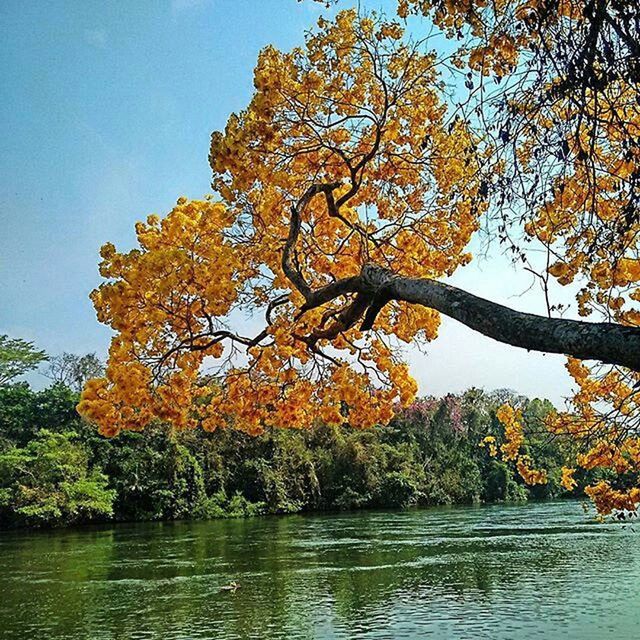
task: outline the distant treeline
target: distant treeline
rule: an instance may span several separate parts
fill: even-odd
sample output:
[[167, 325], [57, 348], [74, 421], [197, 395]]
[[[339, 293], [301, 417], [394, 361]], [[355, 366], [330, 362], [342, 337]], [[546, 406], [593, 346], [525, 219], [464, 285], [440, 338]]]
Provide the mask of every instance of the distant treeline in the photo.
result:
[[[22, 383], [0, 386], [0, 522], [2, 527], [74, 524], [108, 520], [162, 520], [228, 517], [309, 511], [399, 507], [478, 502], [511, 501], [567, 495], [559, 485], [562, 443], [550, 441], [548, 435], [531, 436], [532, 458], [549, 471], [550, 483], [528, 488], [509, 465], [490, 456], [480, 441], [489, 433], [501, 437], [502, 429], [494, 412], [507, 399], [522, 405], [526, 429], [533, 433], [552, 406], [548, 401], [519, 399], [503, 391], [488, 394], [474, 388], [463, 394], [421, 400], [398, 416], [389, 426], [363, 431], [322, 426], [310, 431], [278, 430], [254, 438], [233, 430], [210, 433], [202, 431], [176, 432], [161, 423], [141, 433], [126, 432], [111, 440], [100, 436], [93, 427], [80, 419], [75, 410], [78, 394], [59, 382], [39, 392]], [[574, 493], [579, 495], [586, 477]]]

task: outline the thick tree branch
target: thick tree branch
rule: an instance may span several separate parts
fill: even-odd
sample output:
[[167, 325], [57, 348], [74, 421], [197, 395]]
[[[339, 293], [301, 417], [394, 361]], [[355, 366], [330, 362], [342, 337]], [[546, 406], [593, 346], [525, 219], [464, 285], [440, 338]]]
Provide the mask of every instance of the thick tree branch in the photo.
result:
[[317, 307], [332, 299], [328, 294], [344, 295], [347, 291], [358, 292], [358, 318], [362, 315], [363, 301], [367, 306], [361, 330], [371, 329], [378, 313], [387, 302], [393, 300], [426, 306], [458, 321], [484, 335], [503, 343], [533, 351], [563, 354], [584, 360], [595, 360], [640, 371], [640, 329], [613, 323], [595, 323], [543, 316], [521, 312], [477, 296], [447, 284], [426, 278], [410, 278], [396, 275], [386, 269], [369, 264], [364, 266], [361, 275], [336, 282], [326, 288], [310, 293], [305, 309]]
[[541, 352], [559, 353], [585, 360], [597, 360], [604, 363], [624, 366], [640, 372], [640, 329], [613, 323], [594, 323], [558, 318], [553, 318], [520, 312], [434, 280], [395, 277], [385, 286], [391, 298], [429, 307], [457, 320], [474, 330], [505, 344]]
[[312, 291], [298, 268], [292, 263], [292, 254], [295, 250], [295, 246], [302, 226], [302, 216], [309, 203], [316, 194], [321, 193], [330, 193], [340, 186], [340, 182], [326, 184], [314, 184], [309, 187], [298, 201], [296, 205], [291, 207], [291, 214], [288, 237], [283, 248], [281, 265], [282, 264], [283, 272], [301, 294], [307, 299]]
[[349, 328], [364, 315], [361, 330], [373, 329], [376, 317], [387, 302], [394, 300], [423, 305], [461, 322], [472, 329], [503, 343], [533, 351], [564, 354], [583, 360], [597, 360], [607, 364], [620, 365], [640, 372], [640, 329], [613, 323], [595, 323], [523, 313], [479, 297], [447, 284], [426, 278], [410, 278], [397, 275], [388, 270], [373, 264], [365, 264], [360, 275], [340, 280], [313, 291], [291, 259], [301, 228], [301, 216], [309, 202], [316, 194], [325, 193], [329, 204], [340, 210], [338, 203], [333, 203], [332, 193], [341, 183], [312, 185], [292, 209], [289, 234], [282, 256], [283, 271], [293, 285], [306, 298], [301, 313], [325, 304], [342, 296], [349, 298], [351, 294], [357, 294], [337, 316], [338, 320], [330, 329], [313, 332], [310, 337], [314, 344], [319, 339], [333, 339], [339, 333]]

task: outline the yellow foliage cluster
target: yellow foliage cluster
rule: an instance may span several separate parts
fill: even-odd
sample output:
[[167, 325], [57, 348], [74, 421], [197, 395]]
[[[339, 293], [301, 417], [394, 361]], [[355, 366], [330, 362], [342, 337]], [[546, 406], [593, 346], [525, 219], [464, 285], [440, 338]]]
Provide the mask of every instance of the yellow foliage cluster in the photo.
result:
[[[590, 367], [576, 359], [568, 359], [567, 368], [577, 387], [567, 411], [552, 413], [547, 420], [547, 429], [556, 436], [567, 437], [574, 443], [576, 467], [588, 470], [595, 469], [612, 472], [618, 476], [626, 474], [631, 478], [640, 472], [640, 440], [633, 429], [626, 422], [640, 411], [639, 399], [633, 389], [640, 379], [639, 374], [619, 369], [605, 369], [595, 366]], [[632, 504], [639, 503], [640, 489], [632, 487], [626, 489], [614, 488], [607, 482], [600, 482], [585, 489], [602, 515], [619, 508], [632, 509]], [[573, 468], [563, 472], [563, 487], [574, 486]]]
[[498, 455], [498, 449], [496, 444], [496, 440], [495, 436], [488, 435], [484, 437], [481, 441], [479, 446], [486, 447], [487, 451], [488, 451], [490, 456], [495, 457]]
[[[306, 281], [314, 288], [357, 274], [369, 260], [408, 276], [439, 278], [471, 260], [465, 250], [483, 209], [475, 197], [479, 184], [475, 139], [462, 121], [448, 123], [433, 56], [405, 39], [400, 24], [372, 16], [359, 18], [355, 11], [342, 11], [332, 22], [321, 18], [316, 31], [308, 35], [304, 46], [285, 53], [269, 46], [260, 53], [254, 76], [255, 93], [247, 109], [230, 117], [224, 132], [212, 134], [210, 161], [218, 200], [180, 201], [163, 219], [153, 215], [136, 226], [138, 248], [122, 254], [111, 243], [103, 246], [100, 272], [106, 281], [91, 295], [99, 320], [115, 330], [105, 377], [88, 383], [78, 409], [110, 436], [124, 429], [140, 429], [157, 417], [179, 428], [235, 428], [254, 434], [270, 427], [306, 428], [318, 421], [364, 428], [391, 420], [395, 406], [411, 403], [418, 387], [394, 345], [398, 341], [436, 338], [440, 318], [435, 311], [392, 302], [379, 313], [374, 331], [363, 334], [356, 326], [310, 345], [304, 337], [321, 331], [346, 302], [341, 298], [300, 314], [303, 299], [282, 270], [282, 250], [290, 228], [291, 210], [312, 184], [340, 183], [331, 196], [342, 204], [333, 212], [323, 197], [312, 198], [304, 212], [295, 260]], [[265, 311], [268, 321], [259, 337], [238, 335], [232, 328], [264, 322]]]
[[[485, 43], [461, 49], [460, 53], [470, 68], [479, 71], [484, 75], [494, 74], [501, 76], [514, 70], [520, 58], [521, 51], [531, 43], [525, 31], [519, 27], [538, 11], [542, 10], [546, 12], [548, 0], [398, 0], [397, 10], [399, 17], [406, 18], [411, 14], [419, 14], [430, 17], [436, 25], [446, 33], [449, 38], [455, 38], [467, 26], [471, 29], [471, 34]], [[557, 20], [582, 18], [579, 9], [572, 0], [558, 0], [552, 11]]]
[[520, 449], [524, 441], [521, 412], [508, 405], [502, 405], [497, 411], [496, 416], [503, 426], [505, 441], [501, 447], [502, 454], [505, 460], [513, 461], [519, 457]]
[[516, 467], [520, 475], [527, 484], [531, 485], [542, 484], [546, 484], [548, 480], [547, 474], [545, 470], [534, 469], [531, 465], [531, 461], [529, 457], [521, 454], [516, 461]]
[[[522, 413], [519, 409], [515, 409], [508, 404], [504, 404], [496, 411], [496, 416], [504, 429], [504, 440], [500, 448], [501, 457], [507, 461], [514, 462], [518, 473], [528, 485], [544, 484], [548, 481], [546, 471], [533, 468], [531, 459], [523, 450], [525, 438], [522, 420]], [[489, 452], [492, 456], [498, 456], [498, 449], [493, 436], [488, 436], [482, 441], [488, 444]]]
[[562, 466], [561, 484], [567, 491], [571, 491], [577, 486], [577, 482], [574, 478], [574, 476], [576, 469]]
[[592, 501], [601, 515], [608, 515], [615, 511], [636, 511], [638, 503], [640, 505], [640, 488], [632, 488], [626, 491], [617, 490], [611, 487], [610, 483], [605, 481], [601, 481], [594, 485], [587, 487], [585, 491]]

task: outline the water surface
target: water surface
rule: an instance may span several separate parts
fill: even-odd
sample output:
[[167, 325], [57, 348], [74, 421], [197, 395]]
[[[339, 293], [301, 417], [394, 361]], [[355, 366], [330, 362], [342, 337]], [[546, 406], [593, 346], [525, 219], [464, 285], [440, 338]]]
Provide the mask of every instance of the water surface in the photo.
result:
[[[575, 501], [511, 506], [461, 507], [400, 512], [364, 512], [342, 515], [294, 516], [188, 523], [144, 523], [61, 531], [0, 533], [0, 638], [123, 639], [270, 639], [441, 638], [533, 639], [538, 638], [631, 639], [640, 637], [640, 535], [627, 526], [596, 524]], [[220, 590], [233, 579], [242, 586], [234, 593]]]

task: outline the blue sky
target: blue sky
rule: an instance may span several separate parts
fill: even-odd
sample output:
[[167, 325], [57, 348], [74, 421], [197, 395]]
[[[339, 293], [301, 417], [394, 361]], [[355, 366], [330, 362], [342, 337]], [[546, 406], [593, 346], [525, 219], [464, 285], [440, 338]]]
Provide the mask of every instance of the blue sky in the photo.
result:
[[[252, 93], [252, 70], [259, 50], [269, 42], [285, 50], [302, 42], [304, 30], [312, 27], [322, 7], [308, 0], [172, 0], [148, 2], [46, 1], [3, 0], [0, 6], [0, 47], [2, 100], [0, 110], [0, 332], [31, 339], [50, 353], [95, 351], [104, 356], [111, 332], [97, 322], [87, 294], [99, 283], [97, 267], [99, 245], [111, 240], [120, 249], [133, 247], [133, 223], [149, 214], [166, 212], [179, 195], [198, 197], [209, 192], [210, 172], [207, 161], [210, 131], [223, 128], [229, 113], [244, 107]], [[438, 341], [427, 348], [427, 355], [411, 350], [409, 356], [423, 393], [458, 392], [470, 386], [509, 387], [530, 395], [547, 396], [557, 402], [569, 389], [562, 358], [515, 350], [478, 335], [452, 321], [445, 321]], [[542, 312], [542, 298], [534, 291], [519, 295], [531, 282], [512, 271], [507, 261], [495, 255], [456, 274], [453, 282], [476, 293], [524, 310]], [[361, 3], [377, 9], [380, 1]]]

